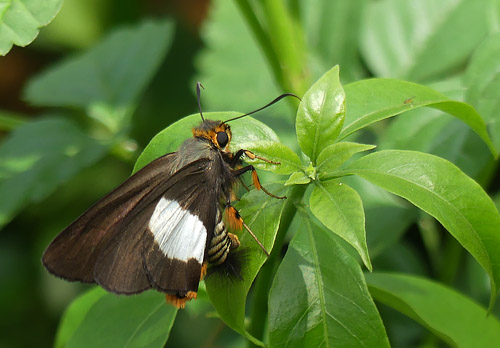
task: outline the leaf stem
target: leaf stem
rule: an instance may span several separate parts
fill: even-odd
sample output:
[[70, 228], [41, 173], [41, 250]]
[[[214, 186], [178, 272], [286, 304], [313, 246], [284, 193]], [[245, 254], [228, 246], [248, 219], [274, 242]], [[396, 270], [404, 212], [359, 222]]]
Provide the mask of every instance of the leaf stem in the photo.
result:
[[[267, 320], [268, 306], [268, 296], [271, 285], [281, 260], [281, 253], [284, 240], [291, 223], [297, 211], [296, 206], [303, 198], [307, 185], [294, 185], [290, 191], [282, 213], [280, 224], [276, 237], [273, 249], [268, 259], [262, 268], [255, 284], [253, 299], [250, 312], [250, 322], [248, 328], [248, 332], [258, 339], [263, 340]], [[257, 347], [250, 341], [248, 347]]]
[[[290, 11], [284, 1], [268, 0], [260, 1], [261, 7], [257, 12], [254, 6], [247, 0], [235, 0], [243, 16], [247, 22], [253, 34], [264, 53], [274, 75], [275, 79], [284, 92], [292, 92], [300, 96], [304, 94], [310, 82], [306, 79], [305, 66], [305, 42], [303, 36], [303, 31], [300, 23], [300, 19], [297, 15], [297, 4], [293, 3]], [[263, 13], [263, 19], [259, 20], [256, 13]]]
[[305, 54], [303, 32], [297, 18], [294, 18], [284, 1], [268, 0], [262, 0], [262, 9], [265, 16], [268, 30], [268, 35], [278, 58], [284, 79], [284, 86], [286, 90], [291, 91], [299, 95], [303, 95], [308, 87], [308, 82], [305, 78]]
[[283, 90], [286, 90], [286, 84], [284, 78], [283, 72], [280, 66], [280, 63], [268, 35], [264, 30], [255, 14], [255, 12], [248, 0], [236, 0], [236, 4], [238, 5], [240, 11], [245, 19], [262, 50], [268, 62], [276, 80]]
[[459, 273], [464, 253], [464, 250], [459, 243], [454, 237], [449, 234], [445, 234], [442, 252], [443, 252], [442, 261], [438, 276], [440, 281], [451, 286], [453, 286]]

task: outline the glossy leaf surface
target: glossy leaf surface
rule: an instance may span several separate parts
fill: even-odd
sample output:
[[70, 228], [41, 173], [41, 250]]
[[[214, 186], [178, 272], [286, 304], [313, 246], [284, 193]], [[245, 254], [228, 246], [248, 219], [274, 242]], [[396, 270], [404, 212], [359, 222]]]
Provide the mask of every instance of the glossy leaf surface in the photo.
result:
[[106, 294], [96, 301], [88, 311], [78, 328], [65, 347], [164, 347], [178, 310], [165, 302], [165, 295], [154, 291], [149, 291], [140, 295], [134, 296], [117, 296], [113, 294]]
[[310, 208], [314, 215], [328, 228], [351, 244], [359, 254], [365, 265], [370, 271], [372, 267], [369, 256], [366, 242], [365, 219], [362, 202], [355, 190], [344, 184], [336, 180], [333, 180], [325, 182], [317, 181], [310, 197]]
[[386, 150], [374, 153], [361, 158], [346, 167], [346, 172], [357, 175], [393, 193], [406, 199], [438, 220], [482, 266], [490, 276], [492, 283], [491, 301], [496, 298], [500, 281], [500, 233], [498, 229], [500, 225], [500, 216], [493, 203], [489, 197], [477, 183], [468, 177], [458, 168], [446, 160], [432, 155], [411, 151]]
[[357, 261], [342, 248], [334, 235], [312, 224], [309, 218], [301, 218], [301, 227], [293, 239], [275, 277], [270, 293], [269, 304], [269, 347], [389, 347], [384, 327], [374, 304], [367, 290], [363, 275]]
[[303, 152], [315, 163], [317, 157], [323, 148], [334, 143], [341, 130], [345, 115], [345, 94], [339, 79], [339, 67], [336, 66], [322, 76], [303, 96], [297, 112], [296, 125], [298, 142]]
[[40, 28], [49, 24], [59, 11], [64, 0], [48, 0], [40, 1], [18, 0], [5, 0], [0, 3], [0, 55], [5, 55], [9, 52], [13, 45], [21, 46], [25, 46], [31, 43], [38, 35]]
[[88, 312], [100, 298], [106, 295], [106, 293], [101, 287], [94, 287], [94, 288], [86, 292], [78, 297], [68, 306], [63, 315], [60, 322], [54, 346], [57, 348], [65, 347], [78, 328], [81, 324]]
[[492, 154], [496, 155], [496, 150], [488, 135], [484, 121], [474, 108], [468, 104], [452, 100], [428, 87], [404, 81], [385, 79], [370, 79], [353, 83], [345, 86], [347, 98], [347, 116], [340, 137], [342, 139], [358, 130], [378, 121], [397, 115], [411, 109], [426, 106], [440, 110], [456, 117], [464, 122], [478, 134], [488, 146]]
[[337, 169], [355, 154], [361, 152], [367, 151], [375, 148], [375, 145], [368, 145], [356, 143], [346, 142], [340, 142], [331, 145], [323, 149], [320, 153], [317, 160], [317, 171], [325, 173], [331, 172]]
[[465, 347], [491, 347], [500, 342], [500, 322], [494, 315], [488, 314], [486, 310], [471, 299], [456, 291], [433, 281], [419, 277], [394, 273], [375, 273], [365, 275], [370, 293], [374, 296], [375, 300], [395, 309], [415, 320], [435, 334], [450, 346]]

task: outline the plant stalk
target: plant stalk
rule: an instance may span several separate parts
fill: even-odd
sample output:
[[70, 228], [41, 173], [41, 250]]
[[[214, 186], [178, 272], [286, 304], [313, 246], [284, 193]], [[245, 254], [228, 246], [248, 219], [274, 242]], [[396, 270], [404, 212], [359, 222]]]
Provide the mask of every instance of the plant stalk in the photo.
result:
[[256, 17], [254, 9], [248, 0], [236, 0], [236, 3], [242, 15], [245, 19], [248, 25], [264, 54], [277, 82], [285, 92], [286, 90], [286, 85], [284, 76], [280, 64], [279, 60], [267, 33], [264, 30], [258, 18]]
[[0, 115], [0, 131], [11, 131], [27, 122], [27, 119], [24, 117], [13, 113], [1, 112]]
[[297, 17], [293, 17], [291, 12], [284, 1], [270, 0], [262, 0], [262, 9], [265, 16], [268, 30], [268, 34], [279, 61], [285, 81], [285, 89], [299, 95], [303, 95], [307, 89], [309, 82], [305, 77], [305, 44], [302, 29]]

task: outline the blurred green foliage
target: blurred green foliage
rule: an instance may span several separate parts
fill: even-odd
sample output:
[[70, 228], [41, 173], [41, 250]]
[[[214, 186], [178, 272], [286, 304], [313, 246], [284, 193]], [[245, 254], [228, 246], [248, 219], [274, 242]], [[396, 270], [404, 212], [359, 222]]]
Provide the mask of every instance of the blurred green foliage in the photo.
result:
[[[485, 316], [488, 307], [496, 297], [500, 275], [498, 267], [500, 173], [494, 154], [500, 150], [500, 0], [46, 1], [45, 8], [29, 8], [36, 21], [14, 11], [23, 2], [13, 0], [0, 5], [0, 347], [84, 346], [92, 343], [120, 346], [248, 346], [263, 340], [272, 346], [366, 345], [395, 347], [488, 346], [498, 341], [500, 305], [490, 308], [492, 315]], [[260, 176], [289, 186], [271, 184], [274, 193], [288, 190], [288, 201], [299, 200], [297, 206], [274, 201], [251, 192], [238, 205], [246, 222], [258, 215], [254, 227], [270, 247], [276, 235], [276, 247], [251, 290], [251, 284], [265, 260], [259, 253], [250, 260], [245, 282], [240, 287], [207, 280], [207, 290], [202, 282], [198, 300], [177, 312], [164, 305], [161, 294], [150, 292], [141, 297], [121, 298], [87, 286], [63, 282], [47, 274], [39, 262], [42, 252], [54, 236], [98, 199], [128, 177], [144, 148], [138, 167], [164, 152], [184, 135], [175, 128], [183, 125], [186, 137], [195, 116], [183, 120], [158, 133], [184, 116], [196, 113], [195, 82], [201, 81], [203, 110], [249, 112], [283, 92], [293, 92], [303, 97], [295, 120], [296, 101], [283, 102], [257, 115], [267, 126], [248, 118], [234, 123], [234, 144], [286, 163], [282, 168], [261, 167], [287, 177], [270, 174]], [[377, 145], [377, 151], [359, 159], [359, 153], [373, 147], [352, 142]], [[369, 269], [372, 266], [375, 274], [361, 273], [360, 258]], [[336, 321], [346, 325], [351, 332], [339, 334]], [[315, 102], [324, 95], [325, 104], [317, 110]], [[432, 170], [415, 170], [415, 162]], [[497, 212], [477, 181], [496, 205]], [[21, 28], [4, 34], [7, 27]]]

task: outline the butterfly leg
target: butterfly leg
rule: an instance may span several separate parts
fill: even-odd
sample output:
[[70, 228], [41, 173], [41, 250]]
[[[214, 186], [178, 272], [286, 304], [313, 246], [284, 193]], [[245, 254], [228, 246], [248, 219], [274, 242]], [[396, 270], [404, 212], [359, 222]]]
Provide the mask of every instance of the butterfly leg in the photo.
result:
[[279, 165], [282, 163], [274, 161], [273, 161], [263, 157], [256, 155], [252, 152], [248, 150], [243, 150], [244, 154], [249, 158], [253, 160], [254, 159], [258, 159], [268, 163], [273, 164]]
[[243, 154], [244, 154], [249, 158], [253, 160], [254, 159], [259, 159], [263, 161], [272, 164], [279, 165], [282, 163], [274, 161], [273, 161], [263, 157], [256, 155], [252, 152], [248, 150], [242, 149], [241, 149], [232, 155], [232, 156], [230, 164], [232, 167], [235, 167]]
[[[225, 215], [230, 227], [239, 231], [243, 226], [247, 231], [255, 240], [267, 256], [269, 256], [269, 253], [257, 237], [251, 230], [248, 225], [244, 222], [239, 213], [231, 204], [229, 198], [228, 198], [226, 202]], [[234, 237], [239, 245], [239, 240], [237, 236], [233, 234], [229, 233], [229, 237], [233, 240]]]
[[249, 165], [242, 168], [234, 170], [232, 172], [235, 177], [239, 177], [240, 176], [244, 173], [248, 171], [252, 171], [252, 180], [254, 185], [257, 190], [261, 190], [268, 195], [274, 198], [281, 199], [285, 199], [288, 197], [284, 196], [277, 196], [271, 193], [260, 184], [260, 181], [257, 172], [253, 166]]

